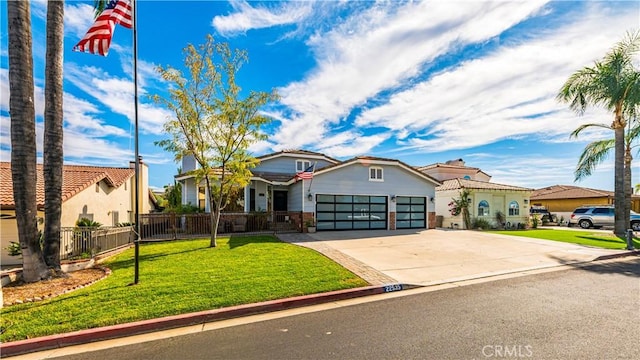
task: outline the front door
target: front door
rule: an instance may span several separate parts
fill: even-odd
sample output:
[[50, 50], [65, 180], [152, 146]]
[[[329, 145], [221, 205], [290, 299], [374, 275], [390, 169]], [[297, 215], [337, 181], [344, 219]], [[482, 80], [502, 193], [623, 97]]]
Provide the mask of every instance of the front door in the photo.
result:
[[287, 191], [282, 191], [274, 190], [273, 193], [273, 211], [287, 211], [288, 209], [287, 202], [288, 204], [287, 197]]

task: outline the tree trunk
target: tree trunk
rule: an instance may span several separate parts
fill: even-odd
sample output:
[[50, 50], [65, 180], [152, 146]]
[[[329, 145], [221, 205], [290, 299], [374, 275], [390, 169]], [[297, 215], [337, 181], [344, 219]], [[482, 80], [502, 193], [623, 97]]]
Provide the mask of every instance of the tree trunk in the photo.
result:
[[631, 144], [629, 146], [625, 146], [624, 165], [624, 193], [625, 197], [624, 206], [624, 211], [625, 229], [630, 229], [630, 215], [633, 189], [632, 188], [632, 165]]
[[63, 165], [63, 48], [64, 28], [63, 24], [64, 12], [64, 0], [49, 1], [47, 5], [47, 20], [46, 31], [47, 35], [45, 77], [44, 141], [43, 164], [45, 198], [44, 259], [47, 265], [57, 273], [61, 273], [60, 260], [60, 236], [61, 220]]
[[625, 146], [625, 130], [623, 124], [618, 124], [617, 121], [613, 124], [619, 126], [614, 126], [615, 138], [615, 165], [614, 175], [615, 179], [614, 185], [615, 217], [614, 232], [616, 236], [624, 238], [626, 234], [627, 225], [629, 221], [629, 213], [625, 213], [625, 168], [624, 164]]
[[208, 175], [205, 177], [207, 188], [206, 192], [208, 193], [208, 196], [210, 211], [211, 236], [210, 241], [210, 247], [217, 247], [217, 229], [220, 216], [219, 205], [215, 204]]
[[30, 8], [30, 1], [7, 1], [8, 21], [8, 37], [10, 104], [11, 130], [11, 160], [13, 192], [19, 240], [23, 258], [23, 279], [27, 282], [34, 282], [48, 277], [48, 273], [41, 250], [37, 225], [36, 183], [37, 178], [36, 167], [36, 142], [34, 96], [33, 65]]

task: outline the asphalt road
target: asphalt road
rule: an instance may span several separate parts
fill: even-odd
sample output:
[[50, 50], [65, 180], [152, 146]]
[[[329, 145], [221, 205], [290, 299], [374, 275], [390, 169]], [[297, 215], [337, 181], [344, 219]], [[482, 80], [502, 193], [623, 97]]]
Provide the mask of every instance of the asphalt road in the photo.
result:
[[623, 260], [594, 263], [588, 266], [401, 297], [232, 327], [65, 357], [64, 359], [334, 359], [640, 359], [640, 257]]

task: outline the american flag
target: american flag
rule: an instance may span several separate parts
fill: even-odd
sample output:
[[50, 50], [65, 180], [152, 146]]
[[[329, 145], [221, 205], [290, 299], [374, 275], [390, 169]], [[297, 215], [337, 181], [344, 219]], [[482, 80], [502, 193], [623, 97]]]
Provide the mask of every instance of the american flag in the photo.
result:
[[296, 181], [299, 179], [312, 179], [313, 177], [314, 170], [315, 166], [315, 164], [310, 166], [302, 172], [298, 172], [295, 176]]
[[127, 28], [132, 28], [132, 10], [130, 0], [110, 0], [105, 8], [96, 19], [94, 23], [80, 42], [74, 46], [73, 50], [106, 56], [108, 52], [116, 23]]

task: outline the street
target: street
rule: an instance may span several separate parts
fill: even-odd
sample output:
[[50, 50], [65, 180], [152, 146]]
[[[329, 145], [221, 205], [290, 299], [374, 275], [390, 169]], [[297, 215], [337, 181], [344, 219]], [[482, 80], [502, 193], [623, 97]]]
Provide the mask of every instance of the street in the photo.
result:
[[492, 359], [511, 358], [552, 359], [637, 359], [640, 328], [640, 257], [592, 263], [587, 266], [453, 288], [276, 319], [160, 340], [68, 356], [60, 359], [324, 359]]

